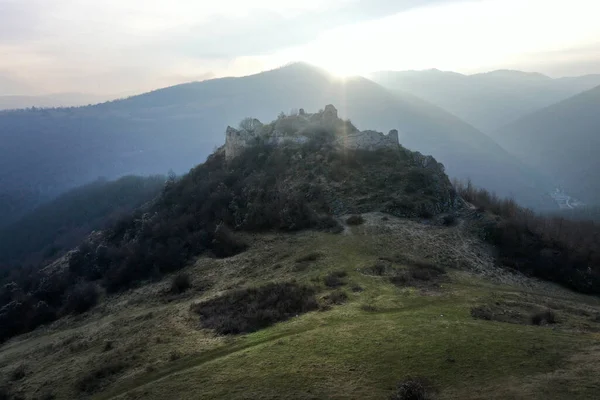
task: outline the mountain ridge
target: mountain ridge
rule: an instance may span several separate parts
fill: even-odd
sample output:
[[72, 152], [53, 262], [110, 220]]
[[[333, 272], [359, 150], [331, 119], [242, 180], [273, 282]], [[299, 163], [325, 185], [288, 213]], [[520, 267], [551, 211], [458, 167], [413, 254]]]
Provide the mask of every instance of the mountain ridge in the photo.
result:
[[524, 161], [537, 168], [548, 171], [555, 176], [562, 186], [585, 201], [596, 203], [600, 201], [600, 185], [597, 184], [600, 167], [595, 150], [600, 148], [600, 139], [597, 128], [600, 124], [598, 113], [600, 106], [600, 85], [592, 89], [537, 111], [499, 129], [496, 134], [501, 145]]
[[593, 74], [574, 77], [552, 78], [536, 73], [501, 70], [469, 75], [427, 70], [425, 71], [386, 71], [371, 74], [373, 80], [393, 91], [409, 92], [443, 108], [470, 123], [496, 140], [494, 133], [500, 127], [530, 113], [589, 89], [600, 84], [600, 74]]

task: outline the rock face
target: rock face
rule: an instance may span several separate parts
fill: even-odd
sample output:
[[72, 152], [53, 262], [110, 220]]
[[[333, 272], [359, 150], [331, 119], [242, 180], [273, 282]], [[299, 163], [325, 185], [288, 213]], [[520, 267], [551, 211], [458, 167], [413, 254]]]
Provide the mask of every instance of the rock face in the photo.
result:
[[339, 147], [347, 149], [377, 150], [384, 148], [398, 148], [399, 144], [398, 130], [392, 130], [386, 135], [380, 132], [368, 130], [362, 132], [340, 119], [336, 108], [332, 105], [327, 105], [322, 111], [312, 114], [306, 113], [303, 108], [298, 115], [282, 117], [270, 124], [264, 125], [255, 119], [245, 119], [240, 125], [240, 129], [227, 127], [226, 134], [225, 151], [226, 159], [230, 160], [236, 157], [246, 148], [260, 142], [275, 145], [281, 145], [287, 142], [304, 143], [309, 140], [308, 131], [316, 126], [331, 128], [335, 133], [335, 142]]

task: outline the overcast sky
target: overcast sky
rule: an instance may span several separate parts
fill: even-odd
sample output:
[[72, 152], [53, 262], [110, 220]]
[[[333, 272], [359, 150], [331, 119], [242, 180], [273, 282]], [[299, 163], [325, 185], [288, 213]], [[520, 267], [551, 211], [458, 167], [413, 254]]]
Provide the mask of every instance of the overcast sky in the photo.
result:
[[542, 72], [554, 76], [600, 73], [600, 0], [293, 0], [0, 0], [0, 94], [35, 94], [59, 92], [82, 92], [104, 94], [140, 92], [178, 83], [215, 77], [250, 74], [294, 61], [307, 61], [341, 74], [364, 74], [375, 70], [440, 69], [469, 73], [505, 68]]

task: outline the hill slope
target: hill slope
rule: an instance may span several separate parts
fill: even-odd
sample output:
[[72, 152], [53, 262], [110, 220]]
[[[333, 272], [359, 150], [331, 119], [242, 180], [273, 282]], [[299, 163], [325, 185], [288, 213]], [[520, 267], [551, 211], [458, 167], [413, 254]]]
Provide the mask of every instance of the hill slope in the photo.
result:
[[[397, 384], [410, 376], [427, 378], [440, 399], [492, 399], [521, 398], [545, 400], [594, 398], [598, 390], [598, 341], [595, 332], [600, 326], [593, 320], [600, 307], [597, 298], [578, 295], [550, 285], [499, 272], [494, 274], [493, 262], [482, 245], [461, 226], [439, 227], [376, 213], [365, 215], [365, 225], [348, 228], [348, 235], [315, 232], [251, 235], [249, 252], [224, 260], [202, 257], [185, 269], [193, 286], [183, 294], [169, 295], [171, 279], [164, 279], [104, 301], [102, 305], [76, 318], [67, 318], [47, 328], [12, 340], [0, 348], [0, 366], [6, 390], [27, 398], [52, 394], [57, 400], [77, 398], [122, 399], [206, 398], [211, 399], [284, 398], [288, 399], [339, 398], [380, 400], [389, 398]], [[203, 320], [192, 311], [193, 306], [238, 290], [291, 281], [317, 287], [317, 299], [323, 310], [306, 313], [258, 331], [242, 335], [218, 335], [203, 326]], [[412, 256], [434, 263], [456, 263], [465, 269], [449, 269], [441, 280], [415, 281], [405, 286], [391, 282], [392, 274], [409, 269]], [[531, 314], [552, 306], [559, 323], [551, 326], [533, 326], [527, 321]], [[505, 322], [472, 318], [471, 309], [484, 306], [508, 316]], [[325, 277], [345, 274], [337, 288], [326, 286]], [[328, 303], [332, 294], [341, 292], [348, 296], [337, 304]], [[10, 378], [19, 367], [26, 371], [24, 377], [15, 381]], [[372, 273], [378, 264], [383, 265], [382, 277]]]
[[67, 189], [104, 176], [110, 179], [127, 174], [163, 174], [170, 169], [183, 172], [208, 155], [213, 148], [223, 143], [222, 132], [228, 123], [250, 116], [266, 119], [283, 110], [302, 107], [313, 111], [324, 104], [335, 104], [343, 115], [361, 125], [384, 131], [394, 128], [400, 129], [402, 144], [411, 149], [434, 155], [445, 164], [451, 177], [471, 178], [478, 184], [506, 196], [511, 194], [528, 205], [540, 205], [540, 194], [546, 189], [533, 174], [479, 131], [443, 110], [409, 95], [393, 95], [375, 83], [362, 78], [341, 81], [316, 68], [302, 64], [294, 64], [280, 69], [242, 78], [227, 78], [176, 86], [121, 100], [88, 107], [52, 110], [32, 110], [0, 113], [0, 135], [3, 145], [0, 149], [0, 186], [4, 195], [13, 199], [20, 193], [33, 193], [34, 203], [50, 198]]
[[128, 176], [115, 181], [100, 180], [69, 191], [36, 209], [17, 221], [0, 230], [0, 265], [38, 263], [47, 258], [55, 258], [79, 244], [91, 231], [104, 228], [123, 216], [129, 214], [142, 205], [157, 196], [164, 187], [166, 179], [161, 176], [144, 178], [142, 177]]
[[597, 153], [600, 148], [600, 86], [529, 115], [501, 128], [496, 135], [500, 144], [528, 164], [555, 177], [562, 186], [576, 197], [579, 197], [586, 202], [600, 203], [600, 160]]
[[495, 134], [498, 128], [528, 114], [582, 92], [600, 84], [600, 75], [589, 75], [585, 76], [553, 79], [540, 74], [515, 71], [495, 71], [487, 73], [468, 75], [436, 70], [424, 71], [385, 71], [373, 74], [372, 79], [393, 91], [402, 91], [411, 93], [439, 106], [471, 124], [498, 140]]

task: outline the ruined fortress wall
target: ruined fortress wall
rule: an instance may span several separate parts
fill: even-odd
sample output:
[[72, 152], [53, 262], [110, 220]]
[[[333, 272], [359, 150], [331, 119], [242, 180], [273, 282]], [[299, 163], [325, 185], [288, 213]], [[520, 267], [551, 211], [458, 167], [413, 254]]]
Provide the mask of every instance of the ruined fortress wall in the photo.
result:
[[376, 150], [384, 148], [397, 148], [399, 144], [398, 133], [396, 130], [392, 130], [388, 135], [384, 135], [383, 133], [374, 131], [366, 131], [346, 134], [337, 141], [343, 147], [349, 149]]
[[[361, 132], [347, 132], [337, 138], [337, 143], [340, 147], [353, 150], [358, 149], [368, 150], [372, 151], [384, 148], [397, 148], [399, 144], [398, 130], [392, 130], [386, 135], [380, 132], [368, 130]], [[226, 133], [225, 150], [226, 158], [229, 160], [240, 154], [245, 148], [254, 144], [257, 139], [257, 130], [250, 131], [243, 129], [238, 130], [228, 126]], [[312, 114], [305, 114], [302, 109], [301, 120], [305, 120], [307, 124], [316, 120], [322, 121], [326, 124], [337, 121], [344, 123], [337, 117], [337, 111], [333, 105], [327, 105], [322, 113]], [[267, 143], [274, 145], [280, 145], [288, 142], [303, 143], [309, 139], [300, 133], [284, 136], [276, 134], [267, 138]], [[254, 120], [254, 126], [262, 126], [258, 120]]]

